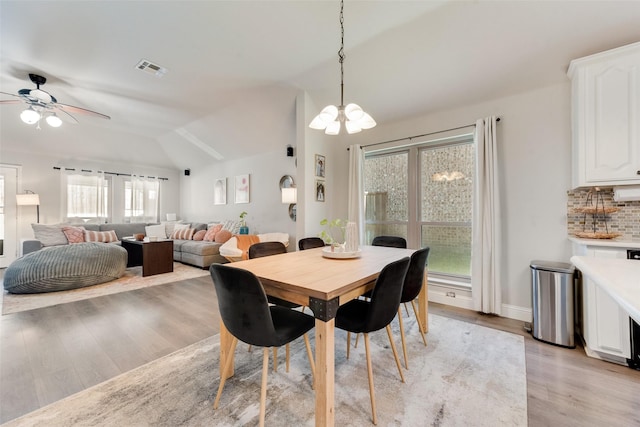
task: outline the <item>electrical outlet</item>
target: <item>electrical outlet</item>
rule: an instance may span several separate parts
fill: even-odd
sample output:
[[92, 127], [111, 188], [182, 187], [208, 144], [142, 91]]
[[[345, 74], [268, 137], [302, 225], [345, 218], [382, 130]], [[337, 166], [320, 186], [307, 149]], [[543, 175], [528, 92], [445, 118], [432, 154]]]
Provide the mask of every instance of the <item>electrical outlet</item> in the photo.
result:
[[450, 297], [455, 298], [456, 296], [455, 292], [448, 292], [447, 291], [446, 296]]

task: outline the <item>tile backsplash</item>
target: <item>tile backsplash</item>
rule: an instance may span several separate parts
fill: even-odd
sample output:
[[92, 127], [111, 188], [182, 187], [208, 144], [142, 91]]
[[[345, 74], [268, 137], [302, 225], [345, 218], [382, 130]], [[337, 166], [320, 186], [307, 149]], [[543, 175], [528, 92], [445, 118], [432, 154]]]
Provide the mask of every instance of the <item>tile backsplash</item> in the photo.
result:
[[[613, 200], [613, 188], [600, 188], [600, 193], [603, 199], [605, 207], [616, 207], [620, 210], [606, 215], [606, 222], [609, 232], [618, 233], [622, 234], [621, 238], [640, 238], [640, 201], [624, 202], [617, 202]], [[593, 216], [589, 214], [586, 215], [586, 222], [584, 213], [575, 213], [575, 208], [586, 206], [589, 189], [576, 189], [567, 192], [567, 230], [569, 235], [573, 235], [576, 231], [593, 231]], [[601, 213], [596, 220], [597, 232], [605, 232], [605, 225]], [[595, 193], [593, 199], [593, 204], [595, 204]]]

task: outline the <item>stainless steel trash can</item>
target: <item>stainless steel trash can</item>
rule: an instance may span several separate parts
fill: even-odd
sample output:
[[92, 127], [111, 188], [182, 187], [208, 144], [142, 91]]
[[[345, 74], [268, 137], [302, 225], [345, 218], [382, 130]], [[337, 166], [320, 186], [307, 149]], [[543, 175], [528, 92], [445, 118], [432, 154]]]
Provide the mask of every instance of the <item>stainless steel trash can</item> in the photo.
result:
[[532, 336], [538, 340], [557, 345], [571, 348], [575, 347], [574, 335], [575, 331], [574, 312], [575, 296], [575, 267], [567, 263], [535, 260], [530, 263], [532, 284], [533, 304], [533, 323]]

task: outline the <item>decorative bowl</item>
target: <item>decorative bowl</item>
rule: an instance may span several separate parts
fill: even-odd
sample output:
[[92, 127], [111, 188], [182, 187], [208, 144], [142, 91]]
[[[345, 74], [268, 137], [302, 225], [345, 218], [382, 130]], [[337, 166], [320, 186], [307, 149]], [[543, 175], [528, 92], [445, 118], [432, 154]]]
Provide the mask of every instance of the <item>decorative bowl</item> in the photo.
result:
[[143, 241], [145, 236], [146, 235], [142, 233], [138, 233], [133, 235], [134, 239], [138, 241]]

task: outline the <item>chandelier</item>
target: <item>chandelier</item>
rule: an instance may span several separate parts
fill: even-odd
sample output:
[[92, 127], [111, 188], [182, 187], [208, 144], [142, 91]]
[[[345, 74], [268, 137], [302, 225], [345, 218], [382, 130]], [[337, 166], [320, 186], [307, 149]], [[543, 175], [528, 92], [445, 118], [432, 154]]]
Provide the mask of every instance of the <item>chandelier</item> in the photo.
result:
[[345, 57], [344, 52], [344, 19], [343, 14], [344, 0], [341, 0], [340, 15], [341, 37], [341, 46], [338, 53], [341, 75], [341, 98], [339, 106], [331, 105], [324, 108], [312, 121], [308, 126], [313, 129], [324, 130], [327, 135], [338, 135], [343, 127], [346, 129], [348, 134], [358, 133], [363, 129], [370, 129], [377, 125], [374, 120], [368, 113], [364, 112], [360, 106], [354, 103], [344, 105], [344, 67], [343, 65]]

